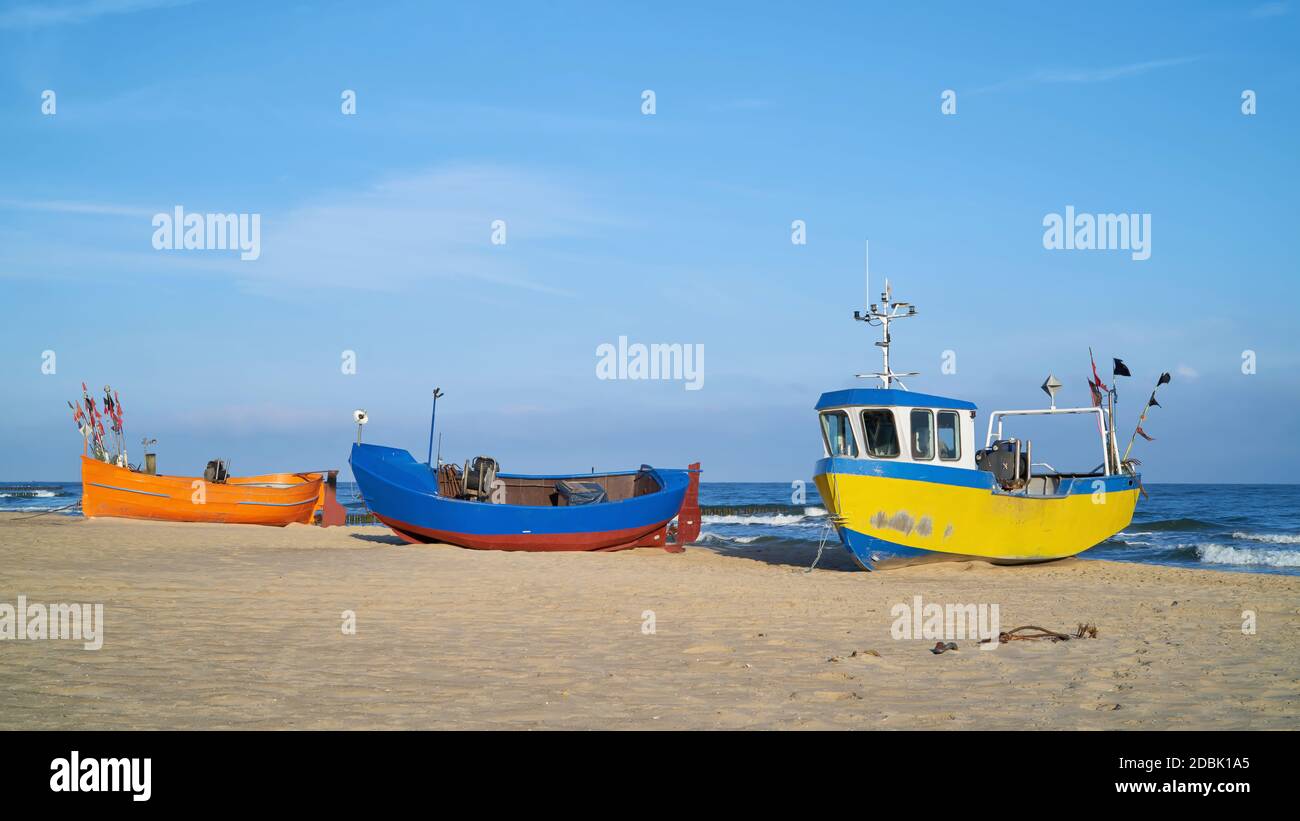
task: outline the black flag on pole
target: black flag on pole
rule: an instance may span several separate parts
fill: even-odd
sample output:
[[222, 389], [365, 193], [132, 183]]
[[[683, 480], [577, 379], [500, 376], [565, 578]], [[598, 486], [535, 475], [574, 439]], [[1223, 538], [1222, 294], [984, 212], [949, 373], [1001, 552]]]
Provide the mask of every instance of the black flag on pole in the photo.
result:
[[1118, 376], [1131, 377], [1131, 373], [1129, 369], [1122, 360], [1118, 358], [1114, 358], [1113, 376]]
[[1164, 372], [1158, 379], [1157, 387], [1171, 382], [1171, 376], [1169, 372]]

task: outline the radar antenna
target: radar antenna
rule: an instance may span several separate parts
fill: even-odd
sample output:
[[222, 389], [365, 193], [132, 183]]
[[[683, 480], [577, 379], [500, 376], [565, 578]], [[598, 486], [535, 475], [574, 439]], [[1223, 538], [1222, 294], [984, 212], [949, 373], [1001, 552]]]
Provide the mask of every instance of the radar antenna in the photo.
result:
[[891, 342], [890, 323], [899, 319], [911, 317], [917, 314], [916, 307], [907, 302], [892, 300], [892, 287], [886, 278], [885, 288], [881, 295], [881, 301], [879, 305], [871, 303], [867, 314], [854, 310], [854, 319], [882, 329], [882, 339], [873, 344], [882, 349], [883, 367], [881, 372], [857, 374], [857, 378], [877, 378], [881, 380], [884, 388], [891, 388], [895, 382], [901, 389], [907, 389], [899, 377], [919, 375], [919, 372], [893, 372], [890, 366], [890, 346]]

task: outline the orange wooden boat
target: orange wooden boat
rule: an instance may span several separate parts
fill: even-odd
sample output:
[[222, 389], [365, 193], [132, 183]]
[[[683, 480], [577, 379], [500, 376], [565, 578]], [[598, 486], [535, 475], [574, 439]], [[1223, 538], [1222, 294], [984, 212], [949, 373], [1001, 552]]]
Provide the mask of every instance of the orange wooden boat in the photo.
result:
[[85, 517], [114, 517], [189, 522], [237, 523], [283, 526], [293, 523], [310, 523], [316, 508], [322, 499], [322, 473], [277, 474], [228, 478], [222, 482], [208, 482], [201, 478], [162, 476], [138, 472], [82, 456], [82, 509]]

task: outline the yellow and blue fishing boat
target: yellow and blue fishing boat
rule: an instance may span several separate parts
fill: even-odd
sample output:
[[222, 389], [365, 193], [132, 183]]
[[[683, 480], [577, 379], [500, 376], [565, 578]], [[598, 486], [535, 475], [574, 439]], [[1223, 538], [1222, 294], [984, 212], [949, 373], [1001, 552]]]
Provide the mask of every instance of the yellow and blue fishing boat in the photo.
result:
[[[899, 377], [917, 375], [890, 371], [890, 322], [917, 314], [914, 305], [894, 301], [887, 281], [880, 304], [871, 304], [866, 315], [855, 311], [854, 318], [882, 328], [883, 372], [858, 376], [879, 378], [883, 386], [824, 392], [817, 404], [825, 456], [815, 464], [815, 481], [842, 543], [863, 568], [871, 570], [935, 560], [983, 559], [997, 563], [1037, 562], [1073, 556], [1109, 538], [1130, 523], [1141, 487], [1132, 462], [1120, 460], [1112, 426], [1113, 402], [1086, 408], [1055, 408], [1055, 392], [1061, 385], [1051, 376], [1043, 387], [1053, 401], [1049, 409], [995, 411], [990, 415], [985, 443], [977, 449], [975, 437], [976, 405], [968, 401], [906, 390]], [[1034, 460], [1032, 442], [1003, 437], [1003, 422], [1010, 416], [1088, 414], [1097, 416], [1099, 466], [1088, 473], [1062, 473]]]

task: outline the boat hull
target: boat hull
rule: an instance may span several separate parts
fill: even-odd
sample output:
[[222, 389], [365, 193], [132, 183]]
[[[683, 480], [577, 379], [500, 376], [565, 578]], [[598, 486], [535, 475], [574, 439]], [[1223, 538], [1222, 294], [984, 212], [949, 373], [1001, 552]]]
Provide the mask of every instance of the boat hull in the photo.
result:
[[293, 523], [309, 523], [321, 497], [321, 474], [277, 474], [248, 477], [233, 477], [224, 483], [210, 483], [199, 478], [148, 475], [82, 456], [82, 511], [87, 518], [110, 517], [185, 522], [202, 522], [283, 526]]
[[992, 475], [984, 471], [926, 465], [837, 458], [819, 460], [814, 479], [846, 549], [862, 567], [872, 570], [931, 561], [977, 559], [1009, 564], [1049, 561], [1079, 554], [1119, 532], [1131, 522], [1139, 491], [1140, 477], [1123, 476], [1064, 478], [1056, 495], [1036, 496], [1004, 492], [994, 487]]
[[376, 514], [378, 518], [391, 528], [399, 537], [410, 543], [444, 543], [480, 550], [531, 551], [535, 552], [558, 551], [611, 551], [632, 548], [649, 535], [666, 526], [669, 520], [626, 529], [585, 533], [532, 534], [513, 534], [503, 533], [479, 535], [429, 528]]
[[[519, 551], [609, 551], [641, 546], [665, 546], [664, 529], [681, 512], [688, 489], [696, 482], [689, 470], [653, 470], [661, 489], [641, 496], [597, 504], [553, 507], [468, 501], [439, 495], [436, 481], [427, 464], [415, 462], [407, 451], [371, 445], [354, 445], [350, 461], [354, 477], [368, 508], [403, 540], [414, 543], [445, 543], [473, 549]], [[591, 479], [589, 475], [544, 477], [550, 479]], [[691, 524], [698, 529], [698, 517]], [[502, 478], [542, 478], [508, 476]]]

